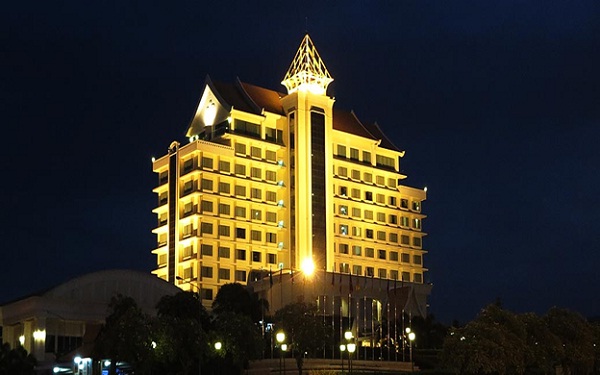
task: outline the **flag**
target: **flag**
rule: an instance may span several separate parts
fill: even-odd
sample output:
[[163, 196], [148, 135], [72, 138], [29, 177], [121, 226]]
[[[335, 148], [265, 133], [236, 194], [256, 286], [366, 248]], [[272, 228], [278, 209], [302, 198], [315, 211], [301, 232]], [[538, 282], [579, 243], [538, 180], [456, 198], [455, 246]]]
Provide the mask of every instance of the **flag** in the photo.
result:
[[351, 294], [353, 291], [352, 274], [350, 273], [349, 273], [349, 293]]
[[269, 277], [270, 287], [274, 286], [273, 285], [273, 282], [272, 271], [270, 268], [269, 273]]

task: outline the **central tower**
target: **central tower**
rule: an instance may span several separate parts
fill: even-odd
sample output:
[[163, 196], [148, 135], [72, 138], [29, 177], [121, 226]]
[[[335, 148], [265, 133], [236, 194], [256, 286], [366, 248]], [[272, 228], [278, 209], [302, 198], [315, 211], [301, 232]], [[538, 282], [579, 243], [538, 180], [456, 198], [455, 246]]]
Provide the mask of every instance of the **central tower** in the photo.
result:
[[293, 252], [300, 268], [314, 264], [315, 269], [326, 270], [333, 264], [332, 239], [327, 235], [328, 223], [332, 223], [332, 202], [327, 198], [332, 196], [332, 185], [327, 183], [326, 175], [331, 175], [332, 168], [331, 159], [326, 156], [332, 154], [331, 135], [333, 119], [333, 109], [334, 99], [326, 95], [327, 87], [333, 80], [310, 38], [307, 34], [302, 41], [282, 83], [287, 89], [288, 95], [282, 98], [282, 107], [288, 118], [291, 159], [291, 207]]

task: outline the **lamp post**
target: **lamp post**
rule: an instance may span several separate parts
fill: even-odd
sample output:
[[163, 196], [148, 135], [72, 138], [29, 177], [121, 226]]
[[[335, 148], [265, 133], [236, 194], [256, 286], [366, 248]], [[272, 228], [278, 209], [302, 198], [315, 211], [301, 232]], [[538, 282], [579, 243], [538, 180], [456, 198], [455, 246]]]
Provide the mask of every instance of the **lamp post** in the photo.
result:
[[413, 341], [415, 340], [416, 336], [414, 332], [412, 332], [411, 327], [406, 327], [405, 331], [407, 335], [409, 343], [409, 357], [411, 364], [412, 372], [414, 372], [413, 352]]
[[356, 348], [356, 344], [352, 342], [353, 336], [353, 335], [351, 331], [347, 331], [345, 332], [344, 333], [344, 337], [347, 341], [346, 345], [346, 349], [348, 352], [348, 368], [349, 374], [352, 374], [352, 369], [351, 354], [354, 352]]
[[[196, 283], [191, 280], [186, 280], [179, 276], [175, 276], [177, 280], [186, 282], [193, 286], [197, 289], [198, 293], [199, 306], [198, 315], [199, 320], [198, 321], [200, 327], [201, 327], [202, 321], [202, 297], [201, 292], [202, 290], [200, 285]], [[199, 366], [198, 373], [200, 375], [202, 374], [202, 356], [201, 352], [199, 353], [198, 366]]]
[[279, 344], [280, 348], [280, 352], [279, 371], [280, 375], [282, 374], [282, 359], [283, 355], [282, 344], [284, 343], [285, 339], [285, 333], [282, 331], [280, 331], [276, 333], [276, 339]]
[[[287, 348], [288, 348], [287, 344], [283, 343], [282, 345], [281, 343], [281, 349], [283, 353], [281, 354], [285, 355], [286, 351], [287, 353]], [[284, 356], [283, 361], [283, 372], [285, 375], [286, 371], [286, 365], [285, 361], [286, 357]]]
[[342, 368], [342, 374], [344, 374], [344, 360], [343, 355], [346, 350], [346, 345], [344, 344], [340, 344], [339, 349], [340, 347], [340, 353]]
[[[217, 353], [217, 357], [219, 357], [220, 350], [222, 349], [222, 343], [219, 341], [218, 341], [214, 343], [214, 347]], [[220, 360], [221, 359], [217, 358], [217, 373], [220, 374]]]

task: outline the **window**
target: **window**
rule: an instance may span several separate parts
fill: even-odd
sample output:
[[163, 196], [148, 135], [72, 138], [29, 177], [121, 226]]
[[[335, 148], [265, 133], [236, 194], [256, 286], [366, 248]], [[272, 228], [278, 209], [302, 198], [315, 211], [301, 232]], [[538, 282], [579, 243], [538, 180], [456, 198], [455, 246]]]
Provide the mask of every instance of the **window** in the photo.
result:
[[219, 271], [219, 279], [222, 280], [230, 280], [230, 270], [228, 269], [223, 268], [219, 268], [218, 273]]
[[409, 245], [410, 243], [410, 237], [407, 235], [401, 235], [401, 244], [405, 245]]
[[266, 220], [267, 222], [271, 222], [273, 223], [277, 222], [277, 214], [274, 212], [270, 212], [269, 210], [266, 214]]
[[230, 227], [226, 225], [220, 225], [218, 226], [219, 236], [227, 237], [230, 237]]
[[362, 228], [358, 227], [352, 227], [352, 236], [358, 237], [362, 236]]
[[236, 164], [235, 167], [235, 174], [245, 176], [246, 174], [246, 169], [245, 165], [240, 164]]
[[241, 143], [236, 143], [235, 146], [235, 153], [242, 154], [242, 155], [246, 155], [246, 145]]
[[338, 249], [340, 254], [348, 254], [348, 244], [339, 244]]
[[360, 180], [360, 171], [356, 170], [352, 170], [351, 173], [351, 178], [355, 180]]
[[417, 218], [416, 217], [413, 221], [413, 228], [417, 229], [421, 229], [421, 220]]
[[337, 155], [341, 157], [346, 157], [346, 147], [343, 145], [338, 145], [337, 148]]
[[422, 246], [422, 242], [420, 237], [413, 237], [413, 246], [417, 247], [421, 247]]
[[243, 239], [247, 238], [246, 237], [246, 229], [244, 228], [236, 228], [236, 238]]
[[220, 182], [219, 185], [219, 192], [225, 194], [230, 194], [230, 186], [228, 183]]
[[193, 228], [192, 224], [190, 224], [183, 227], [183, 238], [185, 238], [190, 237], [193, 233]]
[[356, 275], [362, 275], [362, 267], [359, 265], [353, 265], [352, 269], [352, 273]]
[[348, 225], [344, 224], [341, 224], [339, 228], [340, 228], [340, 234], [343, 235], [348, 235]]
[[365, 275], [369, 277], [375, 276], [374, 275], [374, 268], [372, 267], [366, 267], [365, 270]]
[[246, 260], [246, 250], [242, 249], [238, 249], [236, 252], [236, 259], [239, 260]]
[[229, 216], [230, 214], [230, 205], [221, 203], [220, 205], [219, 203], [219, 214]]
[[410, 280], [410, 273], [408, 272], [402, 272], [401, 275], [401, 279], [404, 283], [404, 281], [409, 282]]
[[161, 193], [159, 197], [159, 205], [163, 205], [167, 203], [168, 201], [168, 196], [166, 192], [162, 193]]
[[398, 223], [398, 216], [393, 214], [390, 214], [389, 216], [389, 220], [388, 220], [390, 224], [397, 225]]
[[361, 246], [354, 245], [353, 247], [352, 245], [352, 254], [356, 256], [360, 256], [361, 254]]
[[396, 197], [393, 196], [389, 196], [388, 200], [388, 204], [392, 206], [396, 206], [397, 202], [396, 204], [397, 201]]
[[202, 244], [201, 247], [201, 252], [203, 256], [212, 256], [213, 254], [213, 249], [212, 245], [204, 244]]
[[236, 185], [235, 188], [235, 195], [238, 197], [246, 197], [246, 187], [244, 186]]
[[201, 268], [201, 274], [203, 278], [212, 278], [213, 276], [213, 267], [203, 266]]
[[396, 233], [390, 233], [389, 236], [389, 241], [393, 243], [398, 243], [398, 234]]
[[276, 181], [276, 172], [274, 171], [267, 170], [266, 173], [266, 180], [269, 181]]
[[166, 171], [159, 173], [159, 185], [160, 185], [164, 184], [168, 182], [168, 172]]
[[404, 263], [410, 263], [410, 255], [407, 253], [402, 253], [401, 256], [401, 262]]
[[394, 169], [395, 167], [395, 160], [392, 158], [381, 155], [376, 155], [376, 164], [378, 167], [382, 167], [390, 169]]
[[358, 161], [359, 159], [359, 150], [354, 148], [350, 148], [350, 159]]
[[246, 282], [246, 271], [235, 271], [235, 280], [239, 282]]
[[387, 270], [385, 269], [380, 269], [382, 268], [378, 269], [378, 277], [381, 278], [386, 278], [387, 276]]
[[252, 261], [255, 262], [261, 262], [261, 253], [257, 251], [253, 251], [252, 254]]
[[205, 191], [213, 191], [213, 181], [209, 179], [205, 179], [203, 178], [201, 183], [202, 185], [202, 190]]
[[405, 216], [401, 216], [400, 221], [401, 222], [400, 225], [406, 227], [410, 226], [409, 225], [409, 218]]
[[349, 273], [349, 264], [343, 263], [342, 262], [339, 266], [340, 273]]
[[184, 194], [188, 194], [192, 192], [193, 188], [193, 181], [191, 180], [184, 183]]
[[385, 202], [385, 196], [382, 194], [377, 194], [376, 197], [376, 202], [380, 204], [384, 204]]
[[372, 248], [365, 248], [365, 256], [370, 258], [374, 258], [374, 249]]
[[193, 168], [193, 159], [188, 159], [190, 160], [186, 160], [183, 165], [183, 173], [187, 173], [191, 171]]
[[373, 239], [373, 230], [371, 229], [366, 229], [366, 238]]
[[276, 142], [277, 140], [277, 134], [276, 129], [267, 127], [265, 129], [265, 140], [272, 142]]
[[363, 157], [362, 156], [364, 164], [365, 163], [371, 163], [371, 153], [367, 151], [363, 151], [362, 153]]
[[338, 167], [338, 175], [342, 177], [347, 177], [347, 168], [343, 167]]
[[218, 247], [218, 254], [219, 258], [224, 258], [229, 259], [230, 257], [230, 248], [226, 247]]
[[352, 211], [352, 216], [358, 218], [362, 217], [361, 216], [361, 209], [359, 208], [353, 208]]
[[379, 250], [378, 251], [378, 259], [385, 260], [386, 260], [386, 251], [381, 249]]
[[376, 183], [377, 185], [381, 185], [381, 186], [385, 185], [385, 178], [382, 176], [377, 176], [376, 179]]
[[413, 263], [419, 265], [423, 264], [422, 263], [422, 256], [420, 255], [414, 255], [413, 258]]
[[266, 234], [266, 239], [267, 243], [275, 243], [277, 242], [277, 238], [276, 233], [268, 232]]
[[364, 213], [364, 218], [368, 220], [373, 220], [373, 211], [369, 210], [365, 210]]
[[275, 192], [271, 191], [267, 191], [266, 194], [266, 200], [270, 202], [275, 202], [277, 200], [277, 196]]
[[388, 187], [392, 188], [396, 188], [397, 186], [397, 180], [393, 178], [388, 178]]
[[183, 271], [183, 278], [186, 279], [194, 279], [194, 277], [193, 268], [189, 267], [190, 268], [185, 268]]
[[228, 161], [224, 161], [223, 160], [219, 161], [219, 170], [220, 172], [224, 172], [229, 173], [230, 171], [230, 164]]
[[251, 170], [251, 176], [252, 178], [261, 179], [262, 177], [262, 171], [260, 168], [252, 167]]
[[364, 173], [364, 181], [368, 183], [372, 183], [372, 174], [370, 173]]
[[202, 167], [208, 169], [213, 169], [213, 160], [212, 158], [204, 157], [202, 159]]
[[390, 251], [389, 256], [389, 260], [392, 261], [398, 261], [398, 252], [394, 251]]
[[262, 150], [260, 148], [252, 146], [251, 149], [251, 156], [255, 158], [261, 158], [262, 156]]
[[159, 226], [161, 226], [167, 224], [167, 217], [168, 219], [167, 213], [164, 213], [160, 215], [159, 220]]
[[235, 216], [237, 217], [246, 218], [246, 209], [245, 207], [237, 206], [235, 208]]
[[422, 274], [418, 273], [414, 273], [413, 276], [413, 282], [418, 283], [422, 283]]
[[274, 151], [267, 150], [266, 153], [266, 160], [268, 161], [275, 162], [276, 160], [276, 152]]
[[419, 212], [421, 209], [421, 202], [419, 201], [412, 201], [412, 210], [415, 211]]
[[191, 258], [193, 255], [193, 246], [191, 245], [183, 248], [182, 257], [184, 260], [187, 259]]
[[205, 300], [212, 300], [213, 298], [213, 290], [211, 289], [203, 288], [202, 291], [202, 299]]
[[210, 223], [203, 222], [201, 225], [201, 233], [204, 234], [212, 234], [213, 232], [213, 225], [214, 224]]
[[368, 201], [373, 201], [373, 193], [368, 191], [366, 192], [365, 193], [365, 200]]
[[360, 197], [360, 189], [352, 189], [351, 192], [351, 197], [354, 198], [359, 199]]
[[347, 187], [343, 186], [340, 186], [339, 190], [339, 194], [342, 196], [346, 197], [347, 195]]
[[167, 255], [165, 254], [160, 254], [158, 260], [158, 265], [159, 267], [163, 267], [166, 266], [167, 260]]
[[385, 213], [379, 212], [377, 214], [377, 221], [383, 223], [387, 222], [386, 221], [386, 217]]
[[256, 199], [262, 199], [262, 193], [261, 189], [257, 188], [252, 188], [251, 191], [251, 198]]
[[251, 212], [251, 216], [252, 220], [259, 220], [259, 222], [262, 218], [262, 213], [261, 211], [256, 209], [252, 209]]
[[340, 214], [345, 216], [348, 215], [348, 206], [344, 205], [340, 205], [339, 210], [339, 212]]
[[191, 202], [189, 202], [184, 205], [184, 210], [183, 215], [186, 216], [187, 216], [193, 212], [193, 203]]
[[202, 212], [212, 212], [213, 210], [213, 202], [204, 200], [202, 200], [201, 205]]
[[403, 208], [408, 209], [408, 200], [406, 199], [400, 199], [400, 207]]
[[377, 231], [377, 240], [384, 241], [386, 240], [386, 232], [384, 231]]
[[276, 254], [269, 254], [271, 253], [267, 254], [267, 260], [268, 264], [275, 264], [277, 263]]
[[256, 230], [251, 230], [251, 237], [252, 241], [262, 241], [262, 233], [260, 231]]
[[390, 278], [394, 280], [397, 280], [398, 278], [398, 271], [396, 270], [391, 270], [390, 273]]

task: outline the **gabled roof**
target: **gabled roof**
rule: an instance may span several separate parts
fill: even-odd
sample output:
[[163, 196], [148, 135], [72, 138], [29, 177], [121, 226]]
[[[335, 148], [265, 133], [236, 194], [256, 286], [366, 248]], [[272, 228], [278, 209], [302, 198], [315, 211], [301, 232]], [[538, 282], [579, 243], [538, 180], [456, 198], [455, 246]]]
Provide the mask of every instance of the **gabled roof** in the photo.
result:
[[381, 130], [377, 124], [366, 124], [361, 122], [357, 117], [353, 111], [348, 112], [343, 110], [334, 109], [333, 114], [333, 129], [375, 140], [381, 140], [380, 147], [395, 151], [400, 152], [402, 151], [390, 141]]

